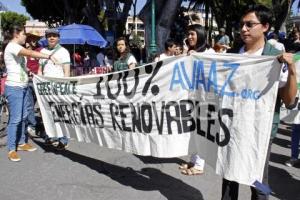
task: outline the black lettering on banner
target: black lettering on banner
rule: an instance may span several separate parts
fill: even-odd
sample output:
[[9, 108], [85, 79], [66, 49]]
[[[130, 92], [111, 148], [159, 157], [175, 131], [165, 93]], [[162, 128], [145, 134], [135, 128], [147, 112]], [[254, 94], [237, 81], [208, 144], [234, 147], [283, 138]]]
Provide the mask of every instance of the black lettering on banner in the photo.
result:
[[63, 105], [59, 105], [59, 104], [55, 106], [59, 117], [61, 122], [63, 122], [65, 112], [64, 111], [62, 108]]
[[[142, 104], [141, 109], [142, 122], [143, 132], [146, 133], [150, 133], [152, 129], [152, 111], [151, 104], [145, 102], [145, 103]], [[148, 113], [148, 117], [149, 115], [148, 121], [148, 125], [147, 123], [146, 116], [145, 112], [147, 111]]]
[[100, 77], [99, 80], [96, 85], [96, 95], [94, 95], [94, 97], [102, 99], [106, 98], [105, 97], [101, 92], [101, 82], [103, 81], [103, 77]]
[[50, 107], [54, 122], [60, 122], [60, 118], [59, 118], [55, 104], [55, 102], [47, 102], [49, 103], [49, 107]]
[[113, 103], [111, 103], [110, 106], [110, 110], [112, 122], [114, 130], [116, 130], [116, 124], [120, 130], [122, 130], [121, 126], [120, 126], [115, 117], [118, 115], [119, 115], [119, 110], [118, 106]]
[[128, 98], [130, 99], [133, 98], [136, 92], [137, 86], [138, 88], [139, 80], [139, 70], [138, 68], [134, 68], [136, 69], [132, 70], [134, 73], [134, 85], [131, 91], [128, 91], [128, 86], [127, 81], [126, 79], [129, 74], [129, 71], [125, 71], [124, 74], [124, 76], [122, 80], [123, 80], [124, 90], [124, 95]]
[[[157, 62], [157, 63], [155, 67], [152, 65], [146, 65], [145, 68], [146, 73], [149, 74], [152, 72], [151, 76], [149, 78], [146, 82], [142, 91], [142, 95], [144, 96], [146, 95], [148, 91], [152, 81], [155, 76], [158, 72], [162, 66], [163, 62], [161, 61]], [[151, 87], [151, 92], [153, 95], [157, 95], [159, 92], [159, 87], [156, 85], [155, 85]]]
[[83, 106], [85, 107], [85, 109], [86, 117], [89, 124], [91, 125], [95, 124], [95, 120], [94, 118], [92, 105], [87, 104]]
[[[96, 115], [95, 116], [95, 125], [97, 125], [97, 127], [102, 128], [104, 127], [104, 121], [103, 117], [101, 113], [101, 105], [99, 104], [95, 104], [97, 105], [93, 105], [93, 110]], [[99, 121], [98, 119], [99, 117]]]
[[[172, 125], [171, 127], [172, 122], [175, 122], [177, 126], [178, 132], [180, 134], [182, 133], [182, 129], [180, 119], [180, 109], [178, 103], [174, 101], [171, 101], [167, 103], [165, 111], [166, 111], [166, 118], [168, 129], [168, 134], [172, 134]], [[175, 111], [175, 117], [171, 116], [171, 107], [174, 107]]]
[[114, 94], [112, 94], [111, 87], [110, 89], [109, 83], [112, 79], [114, 74], [112, 74], [108, 75], [108, 79], [105, 84], [106, 85], [107, 93], [108, 98], [111, 99], [115, 100], [119, 95], [121, 91], [121, 85], [120, 80], [122, 77], [122, 73], [120, 73], [122, 72], [118, 73], [118, 77], [119, 76], [117, 80], [117, 85], [118, 89], [116, 93]]
[[136, 128], [138, 131], [138, 132], [142, 132], [141, 123], [141, 113], [139, 108], [139, 104], [137, 104], [137, 108], [136, 110], [134, 106], [131, 102], [130, 105], [132, 117], [132, 131], [135, 132], [136, 132]]
[[74, 123], [80, 125], [81, 123], [80, 112], [78, 112], [78, 105], [81, 106], [81, 103], [80, 102], [76, 102], [71, 104], [72, 110], [73, 112], [71, 121], [74, 121]]
[[221, 142], [220, 139], [220, 133], [217, 133], [216, 136], [216, 142], [218, 145], [222, 147], [228, 144], [230, 140], [230, 132], [227, 126], [223, 123], [222, 118], [222, 116], [227, 115], [228, 115], [228, 117], [232, 118], [233, 116], [233, 111], [231, 109], [223, 108], [223, 110], [222, 108], [218, 114], [218, 117], [220, 125], [220, 126], [222, 129], [224, 133], [224, 138]]
[[63, 111], [63, 119], [64, 123], [71, 123], [71, 118], [70, 120], [71, 112], [71, 107], [70, 109], [69, 105], [65, 104], [66, 105], [61, 105], [61, 107]]
[[68, 105], [67, 110], [69, 117], [70, 124], [73, 124], [78, 125], [78, 122], [77, 124], [74, 114], [73, 102], [71, 105]]
[[160, 102], [162, 103], [160, 114], [160, 120], [159, 120], [157, 111], [156, 104], [155, 102], [152, 102], [153, 113], [154, 113], [156, 124], [159, 134], [162, 134], [163, 132], [163, 126], [164, 122], [163, 124], [164, 119], [165, 103], [165, 101]]
[[[181, 100], [180, 103], [181, 118], [183, 131], [184, 133], [187, 132], [194, 131], [196, 127], [196, 124], [194, 119], [191, 114], [192, 114], [194, 109], [194, 105], [193, 101], [189, 100]], [[190, 109], [187, 108], [189, 105]], [[190, 125], [187, 124], [190, 123]]]
[[215, 112], [215, 106], [210, 104], [208, 104], [207, 120], [207, 139], [213, 142], [213, 143], [215, 142], [215, 138], [211, 133], [211, 125], [214, 125], [215, 123], [215, 119], [212, 118], [212, 114], [210, 113]]
[[124, 131], [131, 132], [131, 128], [126, 126], [126, 124], [125, 120], [127, 117], [128, 116], [124, 113], [124, 109], [129, 108], [129, 105], [125, 104], [120, 104], [119, 107], [119, 111], [121, 119], [122, 129]]
[[196, 112], [197, 112], [196, 116], [197, 116], [196, 122], [197, 120], [197, 134], [198, 134], [205, 137], [206, 134], [204, 130], [201, 129], [201, 122], [200, 117], [201, 109], [201, 105], [199, 105], [199, 101], [195, 101], [195, 107], [197, 108]]
[[39, 83], [35, 84], [37, 85], [37, 90], [39, 95], [42, 95], [42, 91], [41, 86], [43, 86]]
[[77, 82], [78, 81], [71, 81], [69, 82], [73, 85], [72, 89], [71, 94], [77, 94], [76, 86]]
[[85, 113], [85, 112], [84, 108], [85, 110], [84, 106], [80, 105], [80, 117], [82, 121], [82, 124], [85, 125], [87, 124]]

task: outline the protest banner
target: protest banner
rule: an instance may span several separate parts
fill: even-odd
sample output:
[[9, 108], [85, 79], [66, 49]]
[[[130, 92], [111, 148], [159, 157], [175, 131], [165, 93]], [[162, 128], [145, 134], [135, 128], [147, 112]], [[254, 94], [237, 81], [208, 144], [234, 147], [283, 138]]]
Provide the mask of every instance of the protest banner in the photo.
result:
[[169, 58], [155, 63], [151, 63], [131, 70], [102, 75], [94, 75], [65, 78], [51, 78], [35, 76], [33, 81], [47, 134], [51, 137], [56, 137], [64, 135], [87, 143], [93, 142], [105, 147], [117, 149], [140, 155], [160, 157], [177, 157], [197, 152], [208, 163], [215, 168], [216, 172], [227, 179], [250, 185], [256, 180], [261, 181], [270, 135], [280, 72], [280, 65], [275, 57], [265, 56], [258, 57], [227, 54], [204, 54]]

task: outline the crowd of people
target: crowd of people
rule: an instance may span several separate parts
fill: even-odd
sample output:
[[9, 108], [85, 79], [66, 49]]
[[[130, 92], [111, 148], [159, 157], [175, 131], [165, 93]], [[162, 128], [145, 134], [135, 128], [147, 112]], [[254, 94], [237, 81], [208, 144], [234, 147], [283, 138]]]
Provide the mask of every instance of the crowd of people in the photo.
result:
[[[5, 39], [3, 43], [4, 60], [6, 72], [7, 75], [4, 94], [8, 102], [9, 118], [7, 129], [7, 138], [8, 158], [12, 161], [21, 161], [18, 151], [35, 151], [36, 147], [28, 142], [28, 132], [31, 136], [36, 134], [36, 122], [34, 114], [35, 97], [31, 78], [33, 74], [51, 77], [71, 77], [72, 61], [73, 67], [88, 66], [104, 66], [108, 68], [106, 72], [127, 70], [137, 67], [139, 63], [131, 52], [127, 39], [122, 36], [115, 41], [114, 52], [110, 49], [106, 50], [100, 49], [92, 59], [88, 51], [83, 54], [74, 53], [71, 59], [69, 51], [59, 44], [60, 35], [58, 29], [48, 29], [45, 34], [49, 46], [42, 48], [38, 46], [39, 35], [33, 32], [25, 33], [24, 27], [18, 26], [13, 26], [10, 30], [5, 31]], [[297, 86], [296, 69], [292, 53], [300, 52], [300, 32], [298, 28], [294, 28], [289, 36], [285, 39], [277, 33], [268, 34], [272, 24], [272, 15], [269, 9], [260, 5], [255, 5], [244, 12], [240, 21], [240, 41], [236, 45], [225, 32], [224, 28], [220, 29], [219, 34], [215, 39], [214, 45], [209, 44], [207, 35], [204, 27], [198, 24], [189, 25], [186, 32], [187, 36], [182, 45], [177, 43], [171, 38], [166, 40], [164, 51], [156, 55], [152, 61], [157, 61], [180, 55], [188, 55], [201, 52], [206, 54], [217, 53], [235, 53], [245, 55], [275, 55], [280, 62], [284, 63], [281, 70], [280, 81], [270, 141], [264, 169], [263, 184], [268, 185], [268, 166], [272, 142], [276, 135], [278, 127], [280, 106], [282, 101], [287, 107], [293, 104], [297, 93]], [[198, 175], [203, 174], [205, 161], [197, 154], [192, 154], [190, 162], [183, 163], [179, 168], [183, 175]], [[222, 200], [238, 200], [239, 183], [224, 178], [222, 186]], [[293, 125], [292, 134], [292, 148], [291, 159], [285, 163], [289, 166], [293, 166], [298, 160], [299, 152], [300, 126], [300, 122]], [[61, 149], [67, 148], [68, 140], [63, 136], [56, 138], [45, 137], [45, 144], [52, 145], [56, 148]], [[259, 187], [251, 186], [252, 199], [267, 199], [268, 195]], [[88, 73], [98, 73], [94, 71]]]

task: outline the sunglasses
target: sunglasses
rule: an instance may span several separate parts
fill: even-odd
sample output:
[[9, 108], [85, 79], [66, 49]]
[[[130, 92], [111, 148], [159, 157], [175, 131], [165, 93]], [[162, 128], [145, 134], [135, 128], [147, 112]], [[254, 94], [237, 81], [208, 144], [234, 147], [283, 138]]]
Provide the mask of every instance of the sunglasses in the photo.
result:
[[245, 25], [248, 30], [254, 27], [259, 24], [263, 24], [262, 23], [247, 21], [245, 22], [241, 22], [240, 25], [241, 30]]

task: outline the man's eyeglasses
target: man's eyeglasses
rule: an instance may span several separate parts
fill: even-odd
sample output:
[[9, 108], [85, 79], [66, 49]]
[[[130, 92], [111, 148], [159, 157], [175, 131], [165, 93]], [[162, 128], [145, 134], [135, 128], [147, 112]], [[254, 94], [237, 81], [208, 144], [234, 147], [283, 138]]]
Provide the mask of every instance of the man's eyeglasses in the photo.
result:
[[255, 22], [245, 21], [247, 22], [241, 22], [240, 25], [241, 30], [245, 25], [248, 30], [254, 27], [259, 24], [260, 24], [262, 23]]

